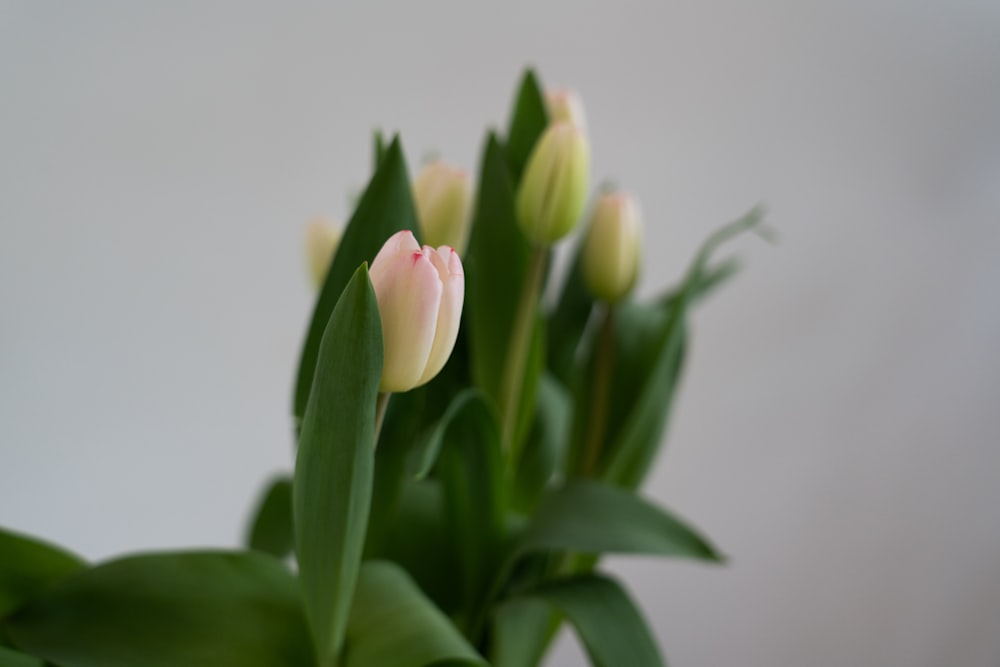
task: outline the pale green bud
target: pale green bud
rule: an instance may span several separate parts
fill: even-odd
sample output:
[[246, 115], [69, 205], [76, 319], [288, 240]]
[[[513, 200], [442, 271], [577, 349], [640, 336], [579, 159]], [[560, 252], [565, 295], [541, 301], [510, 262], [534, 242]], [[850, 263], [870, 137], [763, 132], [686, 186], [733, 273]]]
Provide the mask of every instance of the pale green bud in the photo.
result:
[[549, 126], [537, 142], [528, 160], [517, 195], [516, 204], [517, 221], [524, 234], [535, 246], [548, 246], [565, 236], [574, 228], [583, 210], [587, 195], [589, 164], [589, 144], [582, 129], [568, 122], [557, 122]]
[[550, 122], [568, 122], [583, 129], [586, 127], [584, 109], [580, 98], [575, 91], [567, 89], [559, 89], [546, 92], [546, 101]]
[[342, 230], [321, 218], [316, 218], [308, 226], [306, 232], [306, 250], [309, 272], [314, 284], [318, 287], [322, 285], [342, 235]]
[[582, 262], [584, 280], [592, 295], [604, 302], [615, 303], [627, 295], [637, 281], [641, 256], [640, 245], [640, 215], [637, 203], [633, 198], [621, 191], [601, 195], [595, 203], [584, 243]]
[[451, 167], [438, 159], [422, 167], [413, 185], [414, 199], [421, 231], [422, 240], [428, 245], [434, 247], [448, 245], [463, 255], [469, 234], [471, 197], [470, 180], [468, 174], [463, 170]]

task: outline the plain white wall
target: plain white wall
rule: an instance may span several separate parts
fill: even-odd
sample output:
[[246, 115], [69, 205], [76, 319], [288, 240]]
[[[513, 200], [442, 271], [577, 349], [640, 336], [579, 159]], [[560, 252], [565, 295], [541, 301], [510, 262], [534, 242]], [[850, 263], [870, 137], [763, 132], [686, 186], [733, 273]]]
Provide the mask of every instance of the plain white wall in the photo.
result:
[[[747, 271], [698, 312], [692, 358], [666, 451], [647, 492], [703, 527], [733, 559], [725, 569], [642, 559], [611, 560], [642, 603], [672, 663], [684, 667], [727, 665], [997, 665], [1000, 661], [1000, 5], [993, 0], [946, 2], [729, 2], [718, 3], [404, 3], [399, 6], [269, 3], [0, 2], [0, 524], [44, 536], [96, 559], [136, 549], [238, 544], [252, 499], [266, 475], [291, 466], [288, 408], [293, 368], [312, 299], [303, 264], [302, 229], [310, 214], [347, 215], [349, 195], [363, 185], [369, 166], [369, 132], [375, 125], [401, 130], [412, 165], [429, 151], [474, 168], [486, 124], [503, 123], [521, 66], [534, 62], [546, 83], [577, 86], [587, 102], [596, 180], [611, 176], [640, 195], [648, 218], [647, 294], [675, 279], [709, 230], [763, 199], [782, 238], [775, 248], [749, 238], [732, 248], [748, 261]], [[564, 638], [552, 664], [580, 664], [579, 649]]]

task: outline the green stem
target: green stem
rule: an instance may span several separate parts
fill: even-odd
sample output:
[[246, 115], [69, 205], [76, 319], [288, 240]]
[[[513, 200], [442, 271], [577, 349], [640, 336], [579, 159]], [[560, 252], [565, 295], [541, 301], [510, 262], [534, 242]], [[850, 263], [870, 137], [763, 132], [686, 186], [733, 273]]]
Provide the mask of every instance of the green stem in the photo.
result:
[[523, 390], [527, 361], [532, 341], [546, 264], [548, 249], [543, 247], [537, 247], [533, 251], [521, 293], [520, 300], [516, 314], [501, 385], [501, 432], [503, 445], [513, 461], [520, 395]]
[[391, 392], [379, 392], [377, 397], [375, 418], [374, 439], [377, 448], [388, 404], [392, 395]]
[[591, 395], [588, 412], [589, 419], [579, 469], [580, 474], [585, 477], [597, 477], [607, 425], [609, 393], [614, 363], [614, 307], [608, 303], [604, 312], [598, 337], [594, 372], [591, 381]]

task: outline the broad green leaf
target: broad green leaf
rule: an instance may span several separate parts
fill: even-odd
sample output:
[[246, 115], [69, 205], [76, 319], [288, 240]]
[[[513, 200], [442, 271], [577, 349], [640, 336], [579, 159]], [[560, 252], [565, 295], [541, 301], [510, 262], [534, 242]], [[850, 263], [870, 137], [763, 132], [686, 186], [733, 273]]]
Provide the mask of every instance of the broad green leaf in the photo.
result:
[[0, 529], [0, 619], [31, 598], [67, 576], [86, 567], [85, 563], [78, 557], [60, 548], [27, 536]]
[[386, 532], [384, 543], [368, 557], [394, 561], [407, 571], [436, 605], [449, 615], [458, 613], [462, 602], [462, 594], [457, 577], [460, 567], [452, 533], [446, 521], [443, 489], [438, 479], [428, 479], [404, 483], [395, 521]]
[[505, 535], [505, 521], [504, 464], [501, 449], [499, 429], [493, 412], [480, 393], [463, 402], [445, 429], [437, 470], [445, 492], [445, 510], [452, 539], [452, 548], [458, 552], [458, 576], [466, 615], [465, 622], [469, 635], [476, 638], [485, 622], [486, 604], [502, 558]]
[[722, 556], [693, 528], [630, 491], [599, 482], [586, 480], [572, 480], [543, 497], [535, 513], [518, 539], [515, 554], [544, 550], [558, 550], [593, 554], [600, 553], [639, 554], [685, 557], [708, 561], [720, 561]]
[[405, 393], [394, 394], [389, 402], [375, 454], [375, 466], [371, 509], [365, 554], [367, 559], [381, 552], [382, 546], [395, 521], [401, 492], [408, 477], [406, 468], [408, 456], [423, 427], [428, 411], [427, 405], [428, 392], [425, 386]]
[[284, 558], [294, 551], [294, 536], [292, 510], [292, 481], [286, 476], [280, 476], [270, 482], [258, 506], [248, 532], [247, 543], [250, 548], [267, 553], [279, 558]]
[[538, 599], [526, 598], [513, 598], [498, 606], [494, 613], [489, 657], [492, 667], [522, 667], [540, 664], [559, 623], [559, 616], [547, 602]]
[[304, 667], [314, 665], [298, 587], [292, 574], [275, 558], [256, 552], [194, 552], [140, 555], [120, 559], [71, 575], [19, 610], [7, 622], [6, 629], [17, 647], [64, 667]]
[[528, 268], [530, 253], [529, 245], [516, 224], [514, 214], [514, 189], [506, 162], [505, 152], [495, 136], [491, 134], [484, 151], [476, 208], [468, 255], [465, 261], [469, 340], [474, 382], [497, 406], [501, 405], [502, 381], [522, 288]]
[[295, 468], [293, 499], [296, 552], [305, 605], [321, 667], [330, 664], [341, 646], [363, 551], [373, 485], [375, 406], [382, 366], [382, 344], [381, 323], [376, 299], [365, 265], [360, 266], [348, 284], [331, 315], [319, 351], [314, 384], [304, 416]]
[[394, 564], [380, 561], [369, 561], [364, 564], [359, 578], [357, 595], [351, 612], [343, 663], [345, 667], [425, 667], [433, 665], [464, 666], [486, 666], [485, 662], [467, 642], [444, 614], [427, 599], [406, 573]]
[[407, 462], [407, 471], [413, 478], [422, 479], [430, 473], [436, 462], [447, 430], [452, 422], [468, 401], [479, 395], [478, 391], [474, 389], [466, 389], [455, 396], [439, 420], [418, 440], [410, 451]]
[[[725, 226], [710, 236], [699, 251], [689, 270], [676, 300], [672, 303], [661, 331], [657, 335], [655, 354], [643, 381], [637, 382], [635, 377], [624, 382], [640, 388], [620, 429], [608, 432], [610, 443], [606, 448], [607, 456], [603, 468], [604, 478], [617, 484], [634, 488], [640, 484], [657, 450], [680, 373], [684, 344], [687, 309], [707, 273], [707, 263], [713, 251], [720, 245], [737, 235], [759, 224], [763, 217], [763, 209], [756, 208], [741, 218]], [[617, 331], [627, 331], [627, 327], [619, 327]]]
[[574, 627], [585, 648], [591, 663], [596, 667], [664, 667], [665, 663], [644, 619], [628, 595], [616, 581], [606, 577], [588, 574], [545, 583], [522, 596], [528, 599], [543, 600], [564, 615]]
[[550, 374], [544, 373], [540, 379], [532, 428], [515, 466], [514, 492], [514, 505], [526, 513], [531, 512], [547, 486], [564, 454], [564, 448], [567, 440], [571, 408], [571, 399], [565, 387]]
[[533, 70], [527, 69], [524, 74], [512, 109], [507, 138], [507, 154], [511, 171], [515, 183], [518, 183], [535, 144], [548, 125], [548, 114], [544, 94]]
[[45, 667], [44, 661], [35, 657], [9, 649], [0, 646], [0, 667]]
[[416, 214], [412, 200], [409, 178], [400, 141], [396, 136], [387, 149], [345, 230], [319, 294], [303, 346], [296, 383], [293, 411], [297, 424], [301, 423], [313, 384], [320, 345], [332, 312], [342, 292], [361, 262], [371, 262], [386, 240], [397, 231], [409, 229], [419, 236]]

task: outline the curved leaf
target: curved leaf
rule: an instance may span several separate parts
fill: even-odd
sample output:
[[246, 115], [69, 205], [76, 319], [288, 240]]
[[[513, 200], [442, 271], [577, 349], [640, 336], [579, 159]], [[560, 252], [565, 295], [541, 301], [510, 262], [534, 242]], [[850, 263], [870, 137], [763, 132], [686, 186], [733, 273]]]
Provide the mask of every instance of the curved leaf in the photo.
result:
[[294, 551], [294, 536], [292, 510], [292, 481], [286, 476], [281, 476], [272, 480], [261, 500], [249, 529], [247, 543], [249, 547], [283, 559]]
[[321, 665], [331, 664], [341, 646], [363, 551], [373, 484], [375, 406], [382, 366], [382, 340], [380, 314], [365, 264], [358, 268], [333, 311], [319, 350], [315, 380], [304, 416], [292, 490], [296, 551], [307, 614]]
[[518, 539], [515, 553], [519, 555], [538, 550], [561, 550], [592, 554], [600, 553], [641, 554], [685, 557], [708, 561], [721, 561], [721, 557], [709, 543], [690, 526], [629, 491], [596, 481], [572, 480], [544, 497], [534, 515]]
[[516, 224], [514, 209], [514, 186], [509, 173], [504, 150], [494, 134], [490, 134], [484, 151], [477, 200], [466, 265], [467, 304], [472, 374], [475, 383], [497, 406], [501, 405], [503, 376], [523, 283], [528, 270], [530, 246]]
[[443, 613], [428, 600], [405, 572], [394, 564], [382, 561], [367, 561], [362, 568], [348, 628], [343, 662], [346, 667], [423, 667], [432, 665], [485, 666], [485, 662], [467, 642]]
[[524, 73], [512, 111], [507, 136], [507, 151], [510, 169], [515, 183], [519, 182], [525, 166], [535, 144], [548, 125], [548, 114], [543, 91], [533, 70], [529, 69]]
[[0, 619], [23, 603], [65, 577], [86, 567], [85, 563], [78, 557], [57, 547], [29, 537], [0, 529]]
[[444, 507], [452, 539], [452, 549], [458, 553], [458, 579], [467, 616], [466, 621], [470, 637], [475, 638], [485, 622], [485, 605], [497, 572], [500, 568], [505, 531], [505, 512], [506, 506], [499, 427], [492, 411], [482, 395], [477, 393], [464, 402], [445, 430], [438, 471], [445, 493]]
[[572, 407], [570, 397], [565, 387], [549, 373], [542, 373], [539, 382], [533, 424], [519, 458], [515, 463], [515, 474], [513, 491], [515, 507], [527, 513], [531, 512], [549, 483], [564, 453]]
[[445, 434], [452, 421], [469, 400], [480, 394], [476, 389], [466, 389], [456, 395], [441, 417], [418, 441], [410, 451], [407, 460], [407, 471], [414, 479], [421, 479], [427, 476], [431, 471], [438, 458]]
[[[694, 259], [676, 299], [672, 301], [665, 323], [658, 334], [648, 372], [641, 381], [631, 378], [625, 382], [639, 387], [621, 427], [617, 433], [609, 434], [612, 442], [606, 447], [607, 459], [603, 467], [605, 479], [617, 484], [634, 488], [640, 484], [658, 448], [676, 386], [682, 361], [687, 313], [688, 306], [701, 289], [706, 276], [711, 277], [706, 268], [710, 256], [719, 246], [735, 236], [758, 225], [763, 220], [763, 209], [755, 208], [739, 219], [721, 228], [708, 238]], [[626, 327], [619, 327], [619, 331], [627, 331]]]
[[311, 667], [314, 662], [295, 577], [277, 560], [256, 552], [193, 552], [131, 556], [76, 573], [23, 607], [9, 619], [6, 628], [16, 647], [66, 667]]
[[313, 384], [321, 342], [332, 312], [342, 292], [361, 262], [371, 262], [391, 234], [408, 228], [419, 237], [417, 221], [405, 159], [398, 135], [385, 150], [374, 174], [344, 232], [319, 294], [303, 346], [296, 383], [293, 410], [298, 425], [303, 417]]
[[542, 600], [561, 612], [574, 627], [586, 650], [592, 665], [599, 667], [664, 667], [665, 663], [643, 618], [627, 594], [615, 580], [597, 575], [582, 575], [549, 582], [524, 594], [523, 598]]

